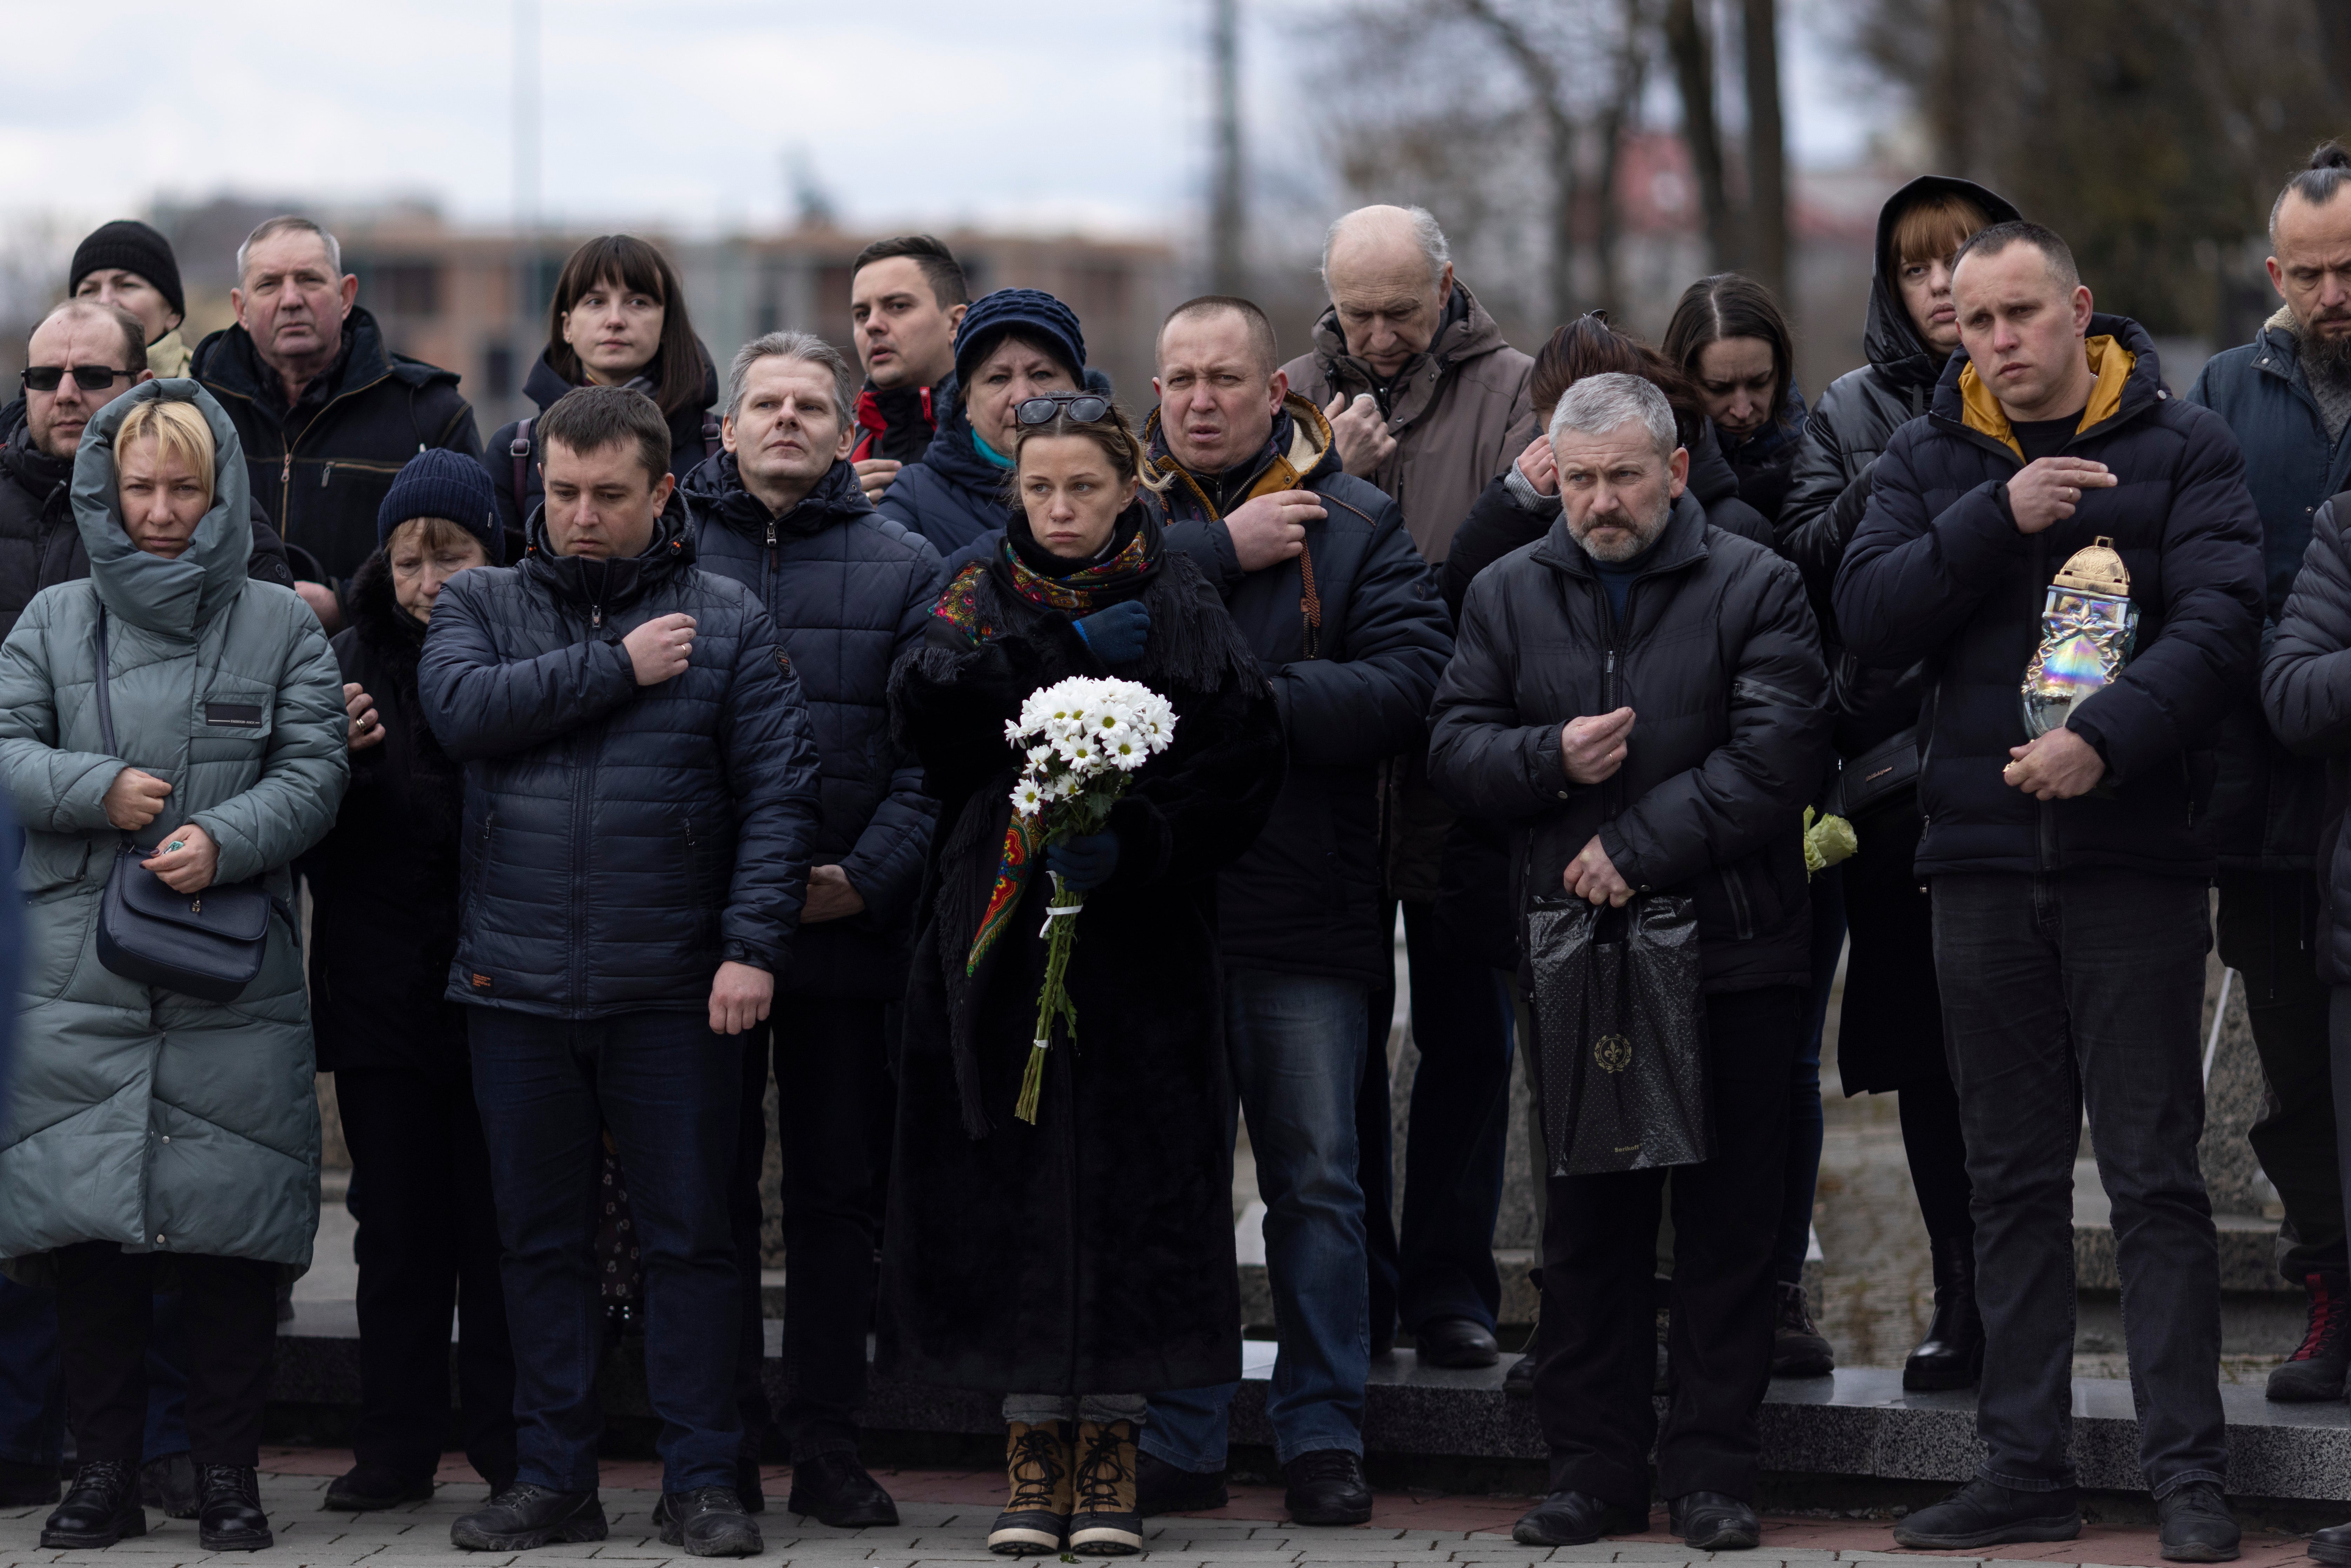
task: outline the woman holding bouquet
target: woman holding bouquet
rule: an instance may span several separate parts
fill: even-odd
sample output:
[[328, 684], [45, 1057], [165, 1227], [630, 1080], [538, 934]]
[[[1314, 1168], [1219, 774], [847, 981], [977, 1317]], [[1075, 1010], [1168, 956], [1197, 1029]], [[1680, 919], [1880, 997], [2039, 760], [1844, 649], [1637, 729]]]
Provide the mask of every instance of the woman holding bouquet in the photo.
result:
[[[884, 1246], [880, 1354], [890, 1375], [1007, 1394], [1008, 1503], [989, 1540], [997, 1552], [1126, 1554], [1142, 1544], [1134, 1501], [1135, 1441], [1152, 1392], [1230, 1381], [1239, 1373], [1238, 1306], [1231, 1236], [1229, 1086], [1213, 915], [1217, 872], [1249, 846], [1280, 785], [1284, 751], [1271, 691], [1210, 588], [1181, 552], [1164, 550], [1158, 517], [1140, 484], [1143, 449], [1123, 414], [1102, 395], [1059, 392], [1018, 409], [1011, 525], [995, 553], [956, 577], [891, 688], [895, 723], [919, 754], [941, 812], [904, 1033], [893, 1200]], [[1006, 738], [1028, 696], [1073, 675], [1135, 681], [1164, 696], [1176, 716], [1172, 747], [1144, 763], [1101, 831], [1023, 854], [1010, 796], [1029, 758]], [[1064, 980], [1078, 1019], [1046, 1051], [1034, 1124], [1014, 1116], [1037, 1031], [1054, 876], [1084, 902]]]

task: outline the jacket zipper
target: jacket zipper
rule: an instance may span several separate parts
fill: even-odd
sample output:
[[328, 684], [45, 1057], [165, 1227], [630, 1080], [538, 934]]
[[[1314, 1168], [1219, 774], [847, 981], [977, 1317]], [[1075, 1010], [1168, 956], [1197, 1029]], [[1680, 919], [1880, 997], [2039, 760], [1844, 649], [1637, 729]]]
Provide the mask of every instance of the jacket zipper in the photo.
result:
[[767, 523], [766, 540], [767, 557], [761, 593], [762, 604], [773, 605], [774, 580], [778, 567], [777, 557], [778, 537], [776, 520], [771, 517]]

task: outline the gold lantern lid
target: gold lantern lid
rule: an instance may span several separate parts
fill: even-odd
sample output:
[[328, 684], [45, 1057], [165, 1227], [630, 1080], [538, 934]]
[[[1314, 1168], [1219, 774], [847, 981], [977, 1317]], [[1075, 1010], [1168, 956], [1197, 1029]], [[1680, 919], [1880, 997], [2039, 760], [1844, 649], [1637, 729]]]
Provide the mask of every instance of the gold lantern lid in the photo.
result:
[[2074, 552], [2053, 580], [2053, 585], [2061, 590], [2127, 597], [2130, 587], [2129, 575], [2109, 536], [2098, 536], [2091, 546]]

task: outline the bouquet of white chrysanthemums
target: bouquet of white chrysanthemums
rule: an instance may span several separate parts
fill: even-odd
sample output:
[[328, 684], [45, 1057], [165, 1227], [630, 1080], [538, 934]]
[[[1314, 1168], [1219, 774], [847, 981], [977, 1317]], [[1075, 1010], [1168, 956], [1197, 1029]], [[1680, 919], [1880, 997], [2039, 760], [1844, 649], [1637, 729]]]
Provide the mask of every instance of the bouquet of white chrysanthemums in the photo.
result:
[[[1157, 693], [1133, 681], [1071, 677], [1032, 694], [1005, 731], [1009, 744], [1025, 751], [1026, 764], [1011, 795], [1016, 831], [1025, 839], [1025, 856], [1040, 855], [1050, 843], [1098, 834], [1144, 762], [1171, 747], [1176, 721], [1171, 705]], [[1048, 960], [1033, 1044], [1015, 1112], [1019, 1120], [1035, 1123], [1044, 1060], [1057, 1017], [1072, 1041], [1076, 1035], [1076, 1011], [1064, 978], [1084, 894], [1067, 887], [1056, 873], [1047, 915]]]

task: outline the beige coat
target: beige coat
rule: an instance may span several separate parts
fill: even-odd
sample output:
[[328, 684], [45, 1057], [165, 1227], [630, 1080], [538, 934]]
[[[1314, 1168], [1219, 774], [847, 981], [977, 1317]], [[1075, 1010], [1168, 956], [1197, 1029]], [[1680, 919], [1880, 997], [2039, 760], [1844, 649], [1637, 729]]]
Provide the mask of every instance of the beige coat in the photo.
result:
[[[1509, 346], [1496, 323], [1457, 279], [1466, 312], [1441, 329], [1430, 350], [1408, 362], [1401, 373], [1388, 427], [1398, 446], [1377, 473], [1365, 476], [1400, 504], [1408, 530], [1426, 560], [1441, 565], [1454, 534], [1484, 488], [1507, 467], [1535, 433], [1528, 397], [1532, 358]], [[1367, 363], [1347, 353], [1334, 308], [1327, 308], [1314, 326], [1314, 349], [1283, 366], [1291, 388], [1326, 410], [1339, 390], [1352, 397], [1371, 391], [1375, 378]]]

